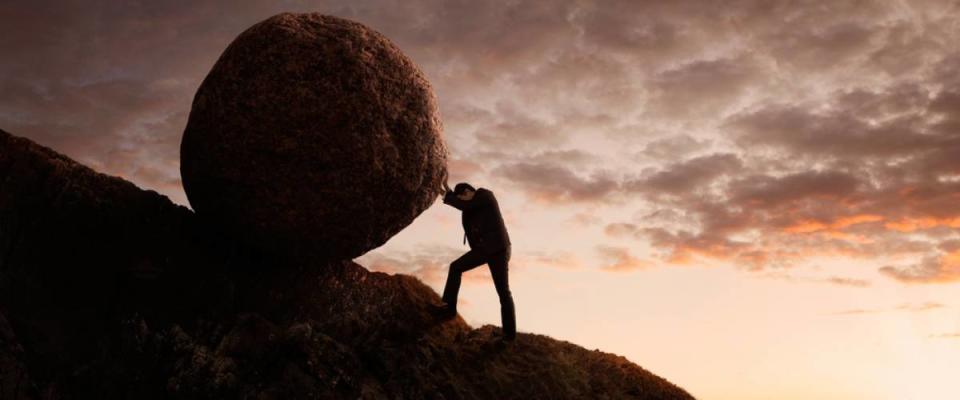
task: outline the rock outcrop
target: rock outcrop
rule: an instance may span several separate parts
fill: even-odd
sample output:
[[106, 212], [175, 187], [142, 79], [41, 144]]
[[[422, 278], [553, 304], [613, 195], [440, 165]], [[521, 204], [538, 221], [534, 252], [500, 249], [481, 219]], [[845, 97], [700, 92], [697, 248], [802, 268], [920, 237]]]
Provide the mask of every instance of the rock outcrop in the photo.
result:
[[537, 398], [570, 399], [690, 399], [686, 392], [621, 357], [524, 332], [511, 347], [498, 347], [492, 339], [498, 327], [471, 328], [460, 318], [439, 322], [429, 311], [429, 305], [440, 301], [435, 292], [413, 277], [370, 272], [351, 261], [280, 261], [267, 252], [237, 241], [155, 192], [142, 190], [121, 179], [100, 174], [50, 150], [0, 131], [0, 399], [165, 398], [526, 399]]
[[244, 31], [226, 49], [196, 92], [181, 146], [181, 175], [190, 204], [199, 216], [240, 235], [240, 239], [284, 257], [342, 259], [355, 257], [379, 246], [410, 223], [438, 197], [447, 157], [436, 100], [429, 83], [416, 65], [383, 35], [359, 23], [327, 15], [285, 13], [270, 18]]

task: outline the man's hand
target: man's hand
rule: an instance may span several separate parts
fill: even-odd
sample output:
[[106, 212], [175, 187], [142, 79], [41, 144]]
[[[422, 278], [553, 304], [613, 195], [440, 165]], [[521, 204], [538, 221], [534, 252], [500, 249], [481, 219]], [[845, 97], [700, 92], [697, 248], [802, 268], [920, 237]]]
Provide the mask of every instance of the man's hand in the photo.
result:
[[442, 184], [442, 188], [443, 188], [445, 192], [447, 192], [451, 191], [451, 189], [448, 184], [447, 179], [448, 176], [446, 171], [444, 171], [444, 175], [442, 179], [441, 180]]

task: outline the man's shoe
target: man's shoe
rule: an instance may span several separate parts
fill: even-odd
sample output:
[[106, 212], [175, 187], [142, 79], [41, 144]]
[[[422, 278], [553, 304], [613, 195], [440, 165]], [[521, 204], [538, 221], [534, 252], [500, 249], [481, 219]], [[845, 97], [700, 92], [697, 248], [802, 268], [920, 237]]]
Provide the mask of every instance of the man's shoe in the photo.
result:
[[493, 345], [497, 348], [502, 349], [510, 347], [513, 347], [515, 342], [515, 338], [501, 336], [493, 341]]
[[446, 304], [440, 305], [433, 305], [433, 314], [442, 320], [446, 320], [455, 318], [457, 314], [457, 310], [453, 308]]

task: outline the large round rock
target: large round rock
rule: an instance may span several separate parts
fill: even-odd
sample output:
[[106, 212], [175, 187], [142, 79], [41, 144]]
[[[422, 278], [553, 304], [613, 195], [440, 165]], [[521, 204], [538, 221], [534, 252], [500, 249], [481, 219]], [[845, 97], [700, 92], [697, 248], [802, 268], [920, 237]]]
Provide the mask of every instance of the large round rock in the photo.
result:
[[447, 155], [435, 98], [427, 80], [411, 60], [383, 35], [359, 23], [327, 15], [286, 13], [274, 16], [246, 30], [228, 46], [197, 91], [181, 145], [181, 173], [188, 200], [198, 215], [253, 245], [281, 255], [332, 258], [353, 258], [383, 244], [433, 203], [440, 191], [440, 181], [445, 173]]

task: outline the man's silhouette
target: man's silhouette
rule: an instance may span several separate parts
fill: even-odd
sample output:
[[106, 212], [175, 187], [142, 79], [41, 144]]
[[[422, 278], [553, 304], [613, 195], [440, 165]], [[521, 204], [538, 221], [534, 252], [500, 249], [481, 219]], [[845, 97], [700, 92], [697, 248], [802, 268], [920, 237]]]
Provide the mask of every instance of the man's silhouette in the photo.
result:
[[488, 265], [500, 300], [503, 331], [503, 340], [510, 341], [515, 340], [516, 330], [514, 304], [509, 287], [508, 272], [508, 264], [511, 254], [511, 243], [496, 199], [491, 191], [484, 188], [475, 189], [469, 183], [458, 183], [452, 192], [444, 178], [443, 187], [445, 194], [443, 202], [462, 211], [462, 223], [465, 234], [464, 240], [469, 243], [470, 250], [450, 264], [448, 276], [442, 297], [445, 304], [442, 314], [450, 319], [456, 315], [457, 299], [463, 273], [484, 264]]

